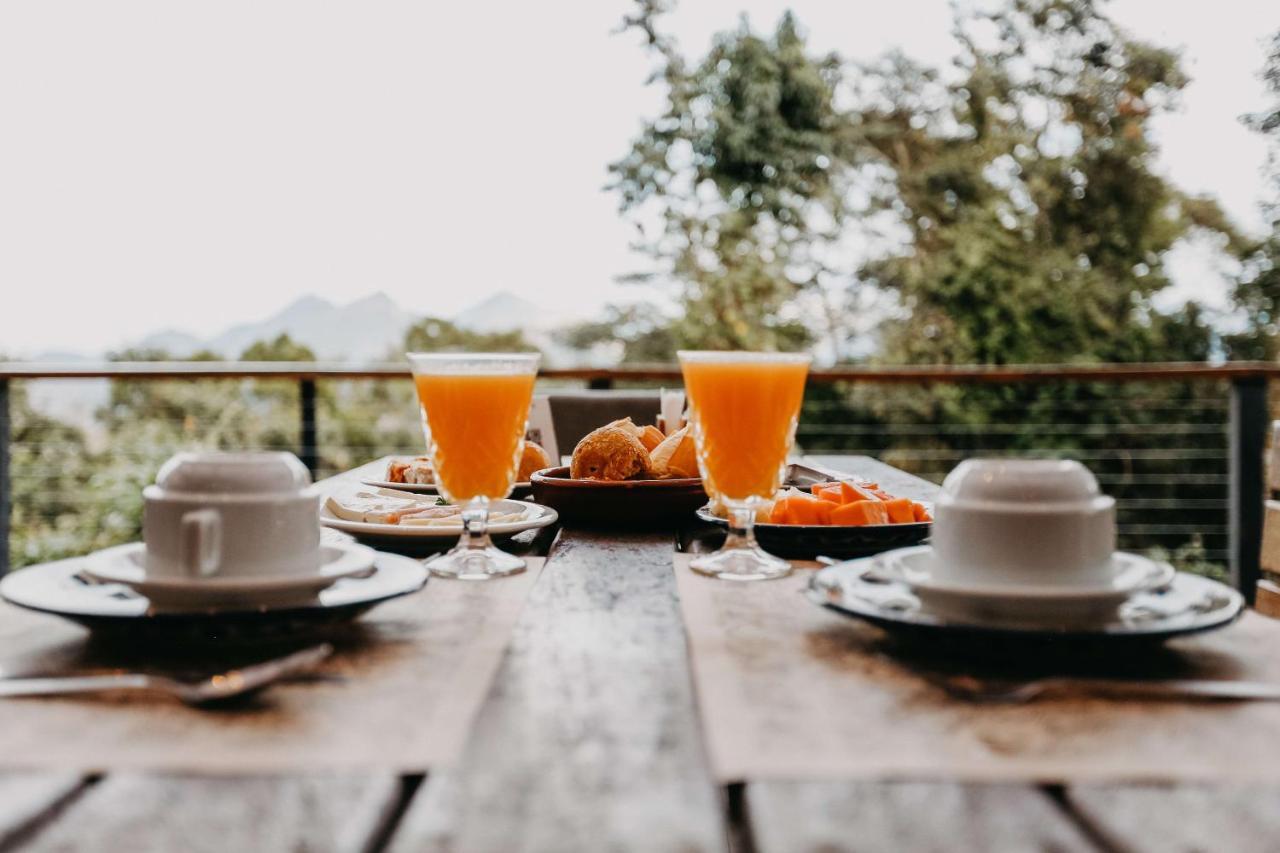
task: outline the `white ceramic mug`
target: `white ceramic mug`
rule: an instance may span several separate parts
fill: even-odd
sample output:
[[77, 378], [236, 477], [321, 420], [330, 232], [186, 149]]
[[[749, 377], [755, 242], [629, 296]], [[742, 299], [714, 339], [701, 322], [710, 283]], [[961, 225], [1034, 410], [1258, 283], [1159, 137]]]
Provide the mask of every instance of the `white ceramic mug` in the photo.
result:
[[166, 462], [159, 472], [156, 484], [145, 488], [143, 533], [146, 546], [146, 571], [149, 576], [187, 579], [286, 576], [314, 573], [320, 568], [319, 492], [311, 485], [309, 472], [293, 454], [281, 452], [244, 452], [240, 453], [180, 453]]
[[984, 585], [1090, 585], [1106, 582], [1116, 542], [1115, 499], [1101, 494], [1095, 477], [1080, 463], [1068, 460], [977, 459], [964, 461], [948, 475], [936, 505], [931, 542], [935, 555], [935, 571], [940, 579]]

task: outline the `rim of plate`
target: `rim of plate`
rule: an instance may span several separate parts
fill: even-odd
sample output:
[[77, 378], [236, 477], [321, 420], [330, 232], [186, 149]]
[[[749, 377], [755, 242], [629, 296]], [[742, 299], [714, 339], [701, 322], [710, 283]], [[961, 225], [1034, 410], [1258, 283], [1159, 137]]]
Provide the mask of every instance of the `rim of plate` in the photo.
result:
[[[1169, 583], [1178, 574], [1170, 564], [1130, 552], [1114, 551], [1110, 559], [1115, 567], [1111, 584], [1083, 586], [1022, 585], [1018, 586], [964, 585], [937, 582], [926, 576], [923, 581], [909, 577], [903, 562], [915, 557], [933, 556], [932, 545], [919, 545], [887, 552], [874, 556], [871, 571], [889, 572], [888, 579], [928, 594], [932, 593], [995, 599], [1012, 598], [1066, 601], [1131, 595], [1149, 591]], [[1116, 585], [1132, 573], [1127, 586]]]
[[[238, 591], [270, 591], [332, 584], [349, 576], [366, 570], [375, 564], [377, 555], [373, 548], [353, 542], [320, 544], [320, 549], [339, 552], [336, 557], [325, 564], [314, 574], [282, 576], [192, 579], [159, 577], [147, 578], [144, 568], [133, 559], [140, 552], [145, 552], [145, 543], [138, 542], [104, 549], [86, 557], [83, 571], [91, 577], [103, 582], [124, 584], [139, 589], [186, 591], [202, 590], [219, 594]], [[119, 561], [114, 567], [109, 561]], [[106, 564], [99, 569], [94, 564]]]
[[[331, 528], [357, 533], [379, 534], [417, 538], [452, 538], [461, 534], [462, 526], [460, 521], [455, 525], [405, 525], [349, 521], [333, 516], [323, 504], [320, 511], [320, 523]], [[547, 526], [558, 520], [558, 512], [552, 508], [532, 502], [507, 499], [502, 499], [507, 503], [522, 505], [526, 513], [533, 509], [536, 514], [521, 520], [487, 525], [489, 534], [504, 535]]]
[[[371, 478], [360, 479], [361, 484], [374, 487], [393, 489], [403, 491], [430, 494], [439, 492], [438, 484], [413, 484], [399, 483]], [[531, 486], [531, 481], [520, 481], [513, 483], [512, 489], [528, 488]]]
[[[917, 598], [918, 606], [905, 610], [877, 603], [874, 599], [846, 592], [845, 580], [876, 586], [861, 579], [856, 567], [849, 567], [848, 563], [871, 563], [873, 556], [821, 569], [813, 575], [804, 592], [811, 602], [849, 617], [863, 619], [890, 627], [988, 637], [1015, 636], [1102, 638], [1130, 638], [1183, 636], [1225, 627], [1240, 617], [1246, 608], [1239, 592], [1222, 583], [1188, 573], [1176, 573], [1172, 584], [1203, 588], [1222, 594], [1223, 602], [1213, 610], [1193, 615], [1181, 612], [1156, 620], [1138, 622], [1110, 621], [1093, 627], [1014, 623], [989, 624], [931, 613], [927, 604]], [[853, 570], [856, 577], [845, 579], [840, 574]], [[840, 569], [833, 580], [828, 574]]]
[[[770, 531], [795, 531], [799, 533], [811, 533], [819, 531], [859, 531], [906, 530], [914, 528], [930, 526], [933, 522], [909, 522], [867, 525], [802, 525], [780, 524], [757, 521], [753, 528], [757, 530], [764, 528]], [[697, 509], [697, 515], [701, 518], [721, 526], [728, 526], [728, 520], [714, 514], [707, 505]], [[929, 502], [916, 501], [931, 510], [933, 505]]]
[[542, 484], [551, 484], [555, 486], [570, 486], [575, 487], [584, 486], [610, 488], [623, 487], [629, 488], [662, 486], [671, 487], [688, 487], [702, 484], [702, 477], [637, 480], [598, 480], [586, 478], [551, 476], [549, 472], [564, 470], [568, 471], [570, 466], [556, 466], [534, 472], [531, 476], [530, 485], [536, 482]]

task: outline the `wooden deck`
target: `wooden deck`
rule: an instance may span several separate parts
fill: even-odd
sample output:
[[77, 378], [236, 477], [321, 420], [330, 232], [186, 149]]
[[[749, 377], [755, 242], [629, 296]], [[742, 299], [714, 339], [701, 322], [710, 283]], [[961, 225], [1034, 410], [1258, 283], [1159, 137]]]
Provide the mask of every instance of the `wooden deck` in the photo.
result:
[[[242, 778], [110, 773], [88, 777], [13, 772], [0, 777], [0, 850], [369, 851], [779, 851], [1274, 850], [1280, 848], [1279, 788], [1232, 789], [1177, 786], [1052, 786], [901, 782], [870, 783], [792, 782], [717, 786], [708, 774], [671, 565], [672, 536], [562, 531], [555, 539], [457, 769], [424, 777], [388, 773]], [[876, 478], [887, 487], [921, 493], [934, 487], [866, 458], [836, 460], [846, 470]]]

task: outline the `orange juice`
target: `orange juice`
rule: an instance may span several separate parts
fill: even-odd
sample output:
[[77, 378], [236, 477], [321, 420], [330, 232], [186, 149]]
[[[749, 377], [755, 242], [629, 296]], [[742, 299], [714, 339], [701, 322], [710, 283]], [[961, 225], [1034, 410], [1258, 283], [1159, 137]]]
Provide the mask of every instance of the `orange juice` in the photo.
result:
[[417, 390], [429, 427], [437, 482], [448, 499], [462, 502], [477, 497], [501, 499], [510, 492], [517, 469], [519, 444], [524, 435], [536, 376], [532, 373], [522, 374], [501, 373], [497, 374], [445, 373], [415, 376]]
[[782, 467], [792, 444], [808, 369], [808, 359], [784, 356], [771, 360], [758, 354], [746, 354], [738, 361], [731, 352], [704, 359], [693, 356], [682, 358], [682, 371], [691, 409], [700, 464], [708, 493], [721, 499], [742, 500], [751, 497], [771, 498], [780, 484]]

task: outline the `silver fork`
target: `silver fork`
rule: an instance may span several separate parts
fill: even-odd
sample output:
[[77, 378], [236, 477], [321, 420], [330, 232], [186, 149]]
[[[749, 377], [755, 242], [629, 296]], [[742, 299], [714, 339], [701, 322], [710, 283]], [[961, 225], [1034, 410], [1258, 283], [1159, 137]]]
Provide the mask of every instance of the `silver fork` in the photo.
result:
[[139, 673], [0, 679], [0, 697], [14, 697], [87, 693], [121, 690], [149, 691], [174, 697], [186, 704], [196, 706], [220, 702], [257, 691], [274, 682], [317, 665], [334, 651], [330, 644], [320, 644], [280, 658], [218, 674], [197, 682], [190, 682]]
[[1257, 682], [1202, 679], [1180, 679], [1147, 681], [1053, 677], [1025, 681], [985, 680], [966, 675], [928, 675], [925, 679], [954, 697], [972, 702], [998, 704], [1018, 704], [1049, 696], [1067, 695], [1095, 698], [1220, 701], [1280, 701], [1280, 684]]

